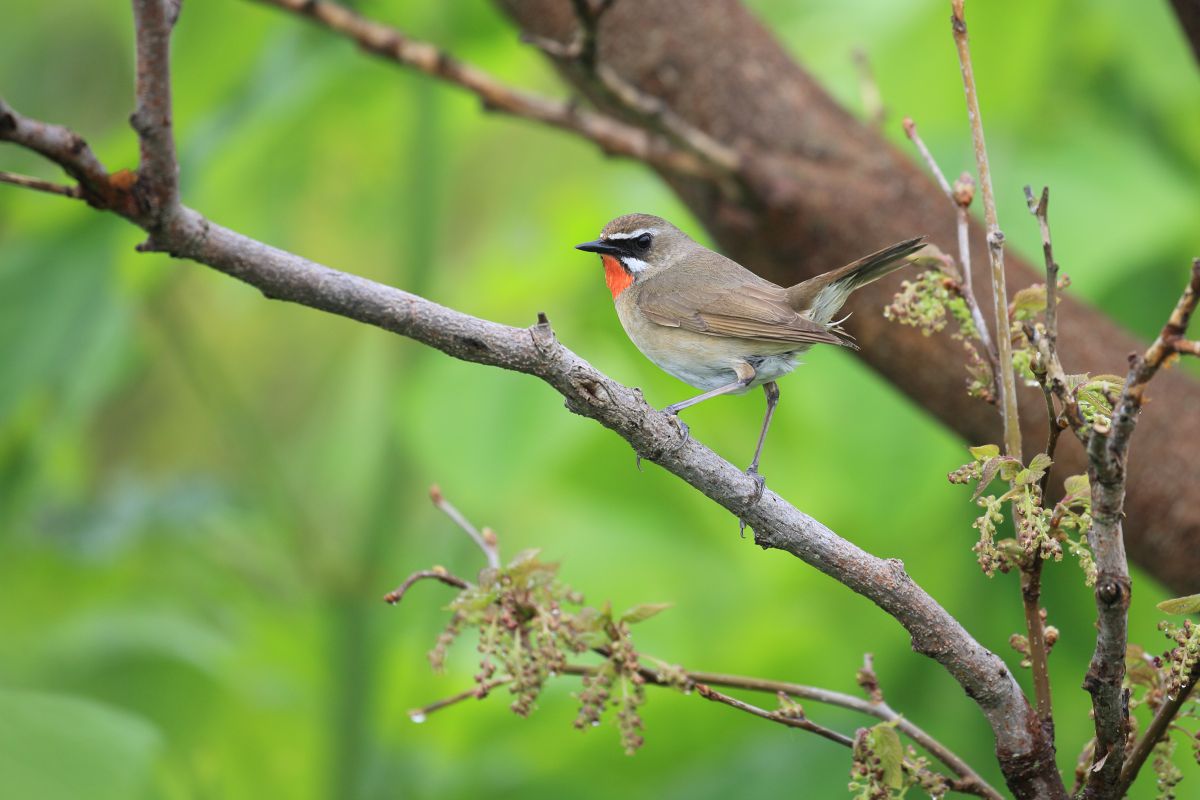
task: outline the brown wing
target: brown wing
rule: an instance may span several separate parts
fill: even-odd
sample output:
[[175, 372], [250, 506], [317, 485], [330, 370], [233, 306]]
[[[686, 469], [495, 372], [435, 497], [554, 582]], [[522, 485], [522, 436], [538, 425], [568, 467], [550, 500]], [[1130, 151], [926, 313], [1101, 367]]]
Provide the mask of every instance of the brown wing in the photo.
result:
[[759, 277], [729, 260], [711, 252], [704, 255], [716, 258], [712, 263], [692, 263], [677, 266], [648, 280], [640, 286], [635, 303], [651, 321], [664, 326], [677, 327], [705, 334], [773, 342], [824, 343], [854, 346], [847, 336], [802, 316], [788, 305], [786, 290]]

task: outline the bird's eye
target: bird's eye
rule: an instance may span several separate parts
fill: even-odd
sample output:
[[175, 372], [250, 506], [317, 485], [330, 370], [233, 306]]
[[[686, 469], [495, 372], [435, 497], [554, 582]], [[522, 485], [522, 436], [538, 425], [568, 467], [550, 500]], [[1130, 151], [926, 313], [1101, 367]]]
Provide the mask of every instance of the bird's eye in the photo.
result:
[[652, 235], [648, 233], [644, 233], [635, 239], [635, 243], [640, 249], [645, 250], [650, 247], [652, 240]]

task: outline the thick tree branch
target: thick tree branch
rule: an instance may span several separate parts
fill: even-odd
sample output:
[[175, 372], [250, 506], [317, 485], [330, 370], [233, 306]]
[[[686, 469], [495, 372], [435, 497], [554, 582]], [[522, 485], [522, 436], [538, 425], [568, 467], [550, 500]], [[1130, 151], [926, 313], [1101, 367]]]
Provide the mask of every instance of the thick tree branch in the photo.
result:
[[[673, 418], [649, 406], [638, 392], [609, 379], [557, 341], [546, 321], [529, 328], [514, 328], [469, 316], [409, 293], [330, 268], [254, 240], [208, 220], [190, 208], [184, 207], [164, 220], [144, 247], [205, 264], [259, 289], [268, 298], [289, 301], [343, 316], [411, 338], [460, 359], [537, 376], [563, 395], [570, 411], [596, 420], [625, 439], [641, 457], [653, 460], [753, 527], [759, 546], [787, 551], [875, 603], [909, 630], [915, 650], [940, 662], [982, 710], [993, 730], [1000, 763], [1017, 797], [1063, 797], [1063, 786], [1032, 710], [1004, 662], [973, 639], [961, 625], [909, 577], [900, 561], [872, 556], [791, 505], [769, 488], [755, 503], [759, 487], [752, 478], [693, 439], [681, 436]], [[132, 219], [146, 229], [160, 222], [150, 213]]]
[[462, 88], [479, 97], [486, 109], [524, 118], [572, 132], [593, 142], [608, 154], [630, 157], [675, 174], [727, 179], [727, 171], [737, 167], [737, 159], [732, 153], [725, 153], [724, 163], [717, 165], [707, 152], [704, 156], [676, 147], [665, 138], [606, 115], [578, 108], [575, 103], [542, 97], [507, 86], [479, 68], [460, 61], [435, 45], [408, 37], [396, 29], [372, 21], [339, 4], [322, 0], [257, 0], [305, 17], [356, 42], [366, 51]]

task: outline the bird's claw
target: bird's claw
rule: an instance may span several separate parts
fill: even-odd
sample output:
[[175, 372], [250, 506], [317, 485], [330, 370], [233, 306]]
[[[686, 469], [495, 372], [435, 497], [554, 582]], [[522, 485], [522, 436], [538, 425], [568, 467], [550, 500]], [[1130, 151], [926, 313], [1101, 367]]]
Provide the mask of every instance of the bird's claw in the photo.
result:
[[[673, 447], [649, 457], [654, 461], [666, 455], [673, 454], [686, 445], [691, 440], [690, 431], [690, 427], [678, 416], [678, 412], [669, 407], [663, 411], [667, 413], [680, 433], [680, 441]], [[641, 463], [644, 456], [637, 454], [635, 465], [640, 473], [642, 470]]]
[[669, 452], [674, 453], [687, 444], [690, 440], [690, 427], [679, 417], [677, 412], [672, 412], [668, 411], [672, 420], [673, 420], [681, 435], [681, 441]]
[[[757, 470], [757, 468], [753, 466], [747, 470], [745, 474], [755, 482], [755, 489], [746, 505], [746, 511], [752, 508], [760, 502], [765, 492], [766, 483], [765, 478]], [[744, 538], [744, 532], [747, 525], [745, 519], [739, 517], [739, 535]]]

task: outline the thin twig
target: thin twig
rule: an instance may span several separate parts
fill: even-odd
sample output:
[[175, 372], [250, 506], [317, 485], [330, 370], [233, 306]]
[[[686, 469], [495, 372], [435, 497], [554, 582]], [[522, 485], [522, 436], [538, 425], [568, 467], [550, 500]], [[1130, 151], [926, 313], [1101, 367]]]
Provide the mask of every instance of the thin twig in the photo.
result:
[[1056, 351], [1058, 337], [1057, 324], [1057, 289], [1059, 266], [1054, 258], [1051, 235], [1048, 219], [1049, 187], [1044, 187], [1039, 199], [1035, 199], [1031, 186], [1025, 186], [1024, 190], [1029, 210], [1037, 219], [1042, 239], [1046, 278], [1046, 297], [1045, 326], [1050, 347]]
[[1200, 675], [1200, 664], [1192, 672], [1188, 681], [1173, 697], [1168, 696], [1159, 707], [1142, 737], [1138, 740], [1130, 752], [1122, 769], [1118, 786], [1118, 796], [1123, 796], [1136, 779], [1142, 766], [1160, 740], [1169, 734], [1169, 728], [1195, 687]]
[[467, 700], [472, 699], [482, 700], [487, 697], [491, 690], [511, 682], [511, 676], [506, 676], [468, 689], [451, 696], [437, 700], [421, 707], [412, 709], [407, 712], [409, 717], [415, 722], [424, 722], [428, 715]]
[[[661, 98], [644, 92], [618, 74], [614, 69], [598, 60], [598, 38], [601, 19], [612, 5], [612, 0], [572, 0], [578, 25], [577, 35], [565, 47], [545, 49], [552, 57], [574, 61], [590, 77], [598, 90], [608, 99], [657, 130], [678, 146], [695, 155], [711, 167], [715, 176], [732, 176], [738, 172], [742, 160], [738, 153], [689, 123], [670, 108]], [[736, 193], [736, 182], [726, 179], [718, 182], [727, 193]]]
[[574, 102], [556, 100], [528, 93], [506, 85], [481, 69], [458, 60], [433, 44], [408, 37], [396, 29], [369, 20], [347, 8], [325, 0], [258, 0], [264, 3], [307, 17], [328, 29], [353, 39], [365, 50], [464, 89], [479, 97], [486, 109], [532, 120], [578, 134], [594, 142], [606, 153], [638, 159], [658, 168], [682, 175], [724, 178], [723, 169], [714, 169], [712, 160], [675, 147], [665, 138], [599, 113], [579, 109]]
[[813, 722], [804, 717], [793, 716], [778, 712], [769, 711], [724, 694], [702, 683], [698, 683], [695, 687], [698, 694], [703, 698], [721, 703], [761, 718], [787, 726], [805, 730], [852, 749], [854, 742], [853, 738]]
[[999, 227], [981, 116], [971, 60], [962, 0], [952, 0], [952, 29], [960, 63], [983, 203], [991, 270], [1001, 395], [1000, 407], [1003, 415], [1005, 452], [1023, 462], [1013, 361], [1004, 262], [1004, 236]]
[[454, 575], [441, 568], [418, 571], [409, 576], [395, 589], [387, 593], [383, 599], [388, 603], [392, 605], [398, 604], [413, 585], [422, 580], [435, 580], [447, 585], [460, 589], [465, 589], [470, 586], [469, 582]]
[[464, 531], [480, 548], [484, 553], [488, 566], [492, 568], [499, 568], [501, 563], [496, 536], [490, 529], [479, 530], [452, 504], [446, 499], [437, 484], [430, 487], [430, 497], [435, 507], [442, 511]]
[[0, 170], [0, 183], [5, 183], [52, 194], [78, 199], [83, 197], [82, 192], [79, 187], [60, 184], [30, 176]]
[[903, 127], [908, 137], [916, 147], [943, 192], [954, 207], [957, 226], [957, 241], [959, 253], [960, 292], [969, 310], [985, 355], [991, 368], [994, 381], [999, 381], [999, 368], [998, 357], [989, 329], [974, 292], [969, 242], [969, 207], [973, 199], [973, 183], [966, 173], [952, 187], [917, 130], [915, 123], [910, 116], [903, 120]]

